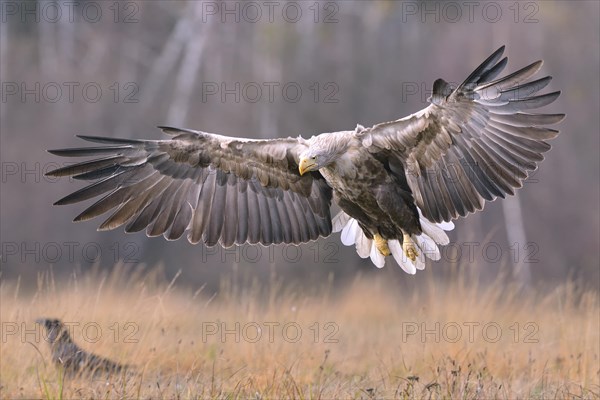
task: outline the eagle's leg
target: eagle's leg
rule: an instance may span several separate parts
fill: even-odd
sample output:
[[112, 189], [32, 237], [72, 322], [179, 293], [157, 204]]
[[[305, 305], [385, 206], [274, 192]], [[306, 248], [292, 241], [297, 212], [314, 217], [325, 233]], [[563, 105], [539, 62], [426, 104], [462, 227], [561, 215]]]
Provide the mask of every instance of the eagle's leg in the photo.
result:
[[415, 244], [407, 233], [403, 232], [403, 240], [402, 247], [405, 254], [408, 258], [414, 262], [415, 262], [417, 257], [418, 257], [418, 253]]
[[391, 252], [388, 246], [387, 241], [387, 240], [382, 237], [382, 236], [378, 234], [374, 234], [373, 238], [377, 249], [382, 255], [387, 256], [391, 255]]

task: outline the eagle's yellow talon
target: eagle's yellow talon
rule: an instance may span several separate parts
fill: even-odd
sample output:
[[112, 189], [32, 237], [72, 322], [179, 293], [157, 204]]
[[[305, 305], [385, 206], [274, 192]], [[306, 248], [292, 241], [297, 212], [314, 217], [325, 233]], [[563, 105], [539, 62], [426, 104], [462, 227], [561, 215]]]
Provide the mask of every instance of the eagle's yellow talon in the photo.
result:
[[410, 238], [409, 234], [404, 234], [403, 236], [403, 240], [402, 247], [405, 254], [411, 261], [415, 262], [417, 258], [419, 255], [417, 251], [416, 247]]
[[374, 239], [376, 247], [381, 254], [385, 256], [387, 256], [391, 255], [391, 252], [388, 246], [387, 242], [388, 241], [378, 234], [374, 234]]

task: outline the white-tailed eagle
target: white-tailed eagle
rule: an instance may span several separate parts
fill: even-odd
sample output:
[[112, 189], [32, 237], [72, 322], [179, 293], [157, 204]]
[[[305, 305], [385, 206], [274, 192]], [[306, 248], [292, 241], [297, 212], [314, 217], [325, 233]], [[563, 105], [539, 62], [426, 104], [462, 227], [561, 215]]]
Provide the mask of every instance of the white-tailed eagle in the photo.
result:
[[[204, 242], [208, 246], [219, 244], [225, 247], [247, 243], [268, 245], [281, 243], [300, 244], [341, 231], [344, 245], [355, 244], [359, 256], [370, 259], [380, 268], [390, 254], [408, 274], [424, 267], [425, 255], [435, 260], [441, 258], [437, 244], [448, 244], [446, 231], [453, 228], [452, 220], [482, 209], [485, 202], [514, 193], [551, 147], [546, 141], [557, 136], [559, 131], [544, 127], [560, 122], [565, 114], [545, 114], [528, 112], [554, 102], [561, 92], [536, 95], [550, 82], [551, 77], [529, 80], [542, 66], [542, 61], [535, 62], [509, 75], [496, 79], [507, 64], [503, 45], [488, 58], [455, 89], [442, 79], [435, 80], [429, 107], [407, 117], [366, 128], [359, 125], [355, 130], [319, 134], [308, 139], [291, 137], [265, 140], [238, 138], [185, 129], [161, 127], [172, 138], [165, 140], [142, 140], [79, 136], [100, 146], [54, 150], [49, 152], [63, 157], [92, 157], [86, 161], [51, 171], [50, 176], [70, 176], [93, 183], [59, 200], [56, 204], [69, 204], [103, 196], [74, 219], [82, 221], [113, 211], [98, 229], [105, 230], [125, 225], [126, 232], [146, 231], [148, 236], [162, 235], [169, 240], [179, 239], [186, 231], [190, 243]], [[342, 209], [332, 220], [330, 212], [332, 200]]]

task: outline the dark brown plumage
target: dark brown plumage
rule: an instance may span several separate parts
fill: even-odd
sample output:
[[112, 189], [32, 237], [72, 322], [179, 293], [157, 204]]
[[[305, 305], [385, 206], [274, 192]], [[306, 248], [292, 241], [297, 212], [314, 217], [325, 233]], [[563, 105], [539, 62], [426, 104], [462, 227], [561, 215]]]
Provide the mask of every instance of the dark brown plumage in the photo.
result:
[[80, 348], [73, 340], [69, 334], [67, 327], [59, 319], [49, 319], [41, 318], [35, 321], [42, 325], [46, 330], [47, 335], [45, 339], [48, 341], [51, 349], [52, 360], [56, 366], [64, 371], [65, 376], [76, 376], [91, 375], [97, 377], [123, 373], [129, 366], [123, 365], [88, 352]]
[[[401, 267], [411, 274], [423, 268], [426, 255], [435, 260], [440, 258], [438, 244], [447, 244], [449, 239], [444, 230], [453, 229], [452, 220], [482, 209], [485, 202], [511, 195], [537, 166], [550, 146], [547, 141], [557, 135], [558, 131], [544, 127], [562, 121], [564, 114], [532, 114], [524, 112], [552, 103], [561, 92], [535, 95], [550, 82], [550, 76], [527, 82], [542, 66], [539, 61], [497, 80], [507, 63], [503, 46], [486, 59], [462, 84], [454, 89], [442, 79], [435, 80], [430, 106], [408, 117], [366, 128], [359, 125], [355, 130], [320, 134], [309, 139], [297, 138], [255, 140], [229, 137], [192, 130], [163, 127], [164, 132], [173, 136], [170, 140], [137, 140], [82, 136], [84, 140], [104, 144], [98, 147], [52, 150], [53, 154], [68, 157], [92, 156], [92, 160], [51, 171], [50, 176], [67, 176], [95, 182], [59, 200], [56, 204], [69, 204], [103, 196], [76, 217], [75, 221], [87, 220], [112, 210], [112, 215], [99, 226], [102, 231], [124, 225], [127, 232], [145, 230], [149, 236], [163, 235], [170, 240], [178, 239], [187, 230], [190, 243], [205, 242], [208, 246], [250, 243], [303, 243], [341, 230], [343, 244], [355, 244], [360, 257], [370, 257], [379, 268], [385, 264], [385, 256], [392, 255]], [[342, 210], [332, 221], [330, 214], [331, 199], [336, 201]]]

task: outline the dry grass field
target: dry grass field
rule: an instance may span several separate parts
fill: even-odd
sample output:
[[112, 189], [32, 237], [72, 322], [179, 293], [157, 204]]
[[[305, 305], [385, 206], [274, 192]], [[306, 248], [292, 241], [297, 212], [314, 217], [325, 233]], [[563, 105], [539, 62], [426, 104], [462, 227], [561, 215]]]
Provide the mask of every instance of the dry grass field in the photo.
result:
[[[123, 267], [110, 274], [90, 273], [59, 281], [50, 274], [40, 275], [37, 292], [20, 289], [17, 281], [1, 283], [1, 331], [0, 396], [4, 398], [217, 398], [221, 399], [256, 398], [340, 399], [344, 398], [451, 399], [532, 398], [600, 398], [600, 364], [599, 311], [598, 292], [578, 292], [571, 283], [545, 293], [513, 290], [500, 284], [484, 289], [459, 276], [444, 285], [437, 283], [430, 269], [424, 272], [432, 275], [428, 288], [400, 291], [387, 282], [385, 272], [372, 278], [358, 278], [344, 290], [332, 291], [328, 283], [307, 289], [287, 287], [274, 278], [268, 283], [240, 284], [233, 279], [224, 283], [217, 294], [182, 289], [179, 281], [163, 282], [160, 272], [125, 274]], [[70, 324], [75, 340], [85, 349], [136, 367], [134, 373], [104, 379], [63, 379], [50, 360], [50, 351], [41, 328], [33, 323], [37, 317], [57, 317]]]

